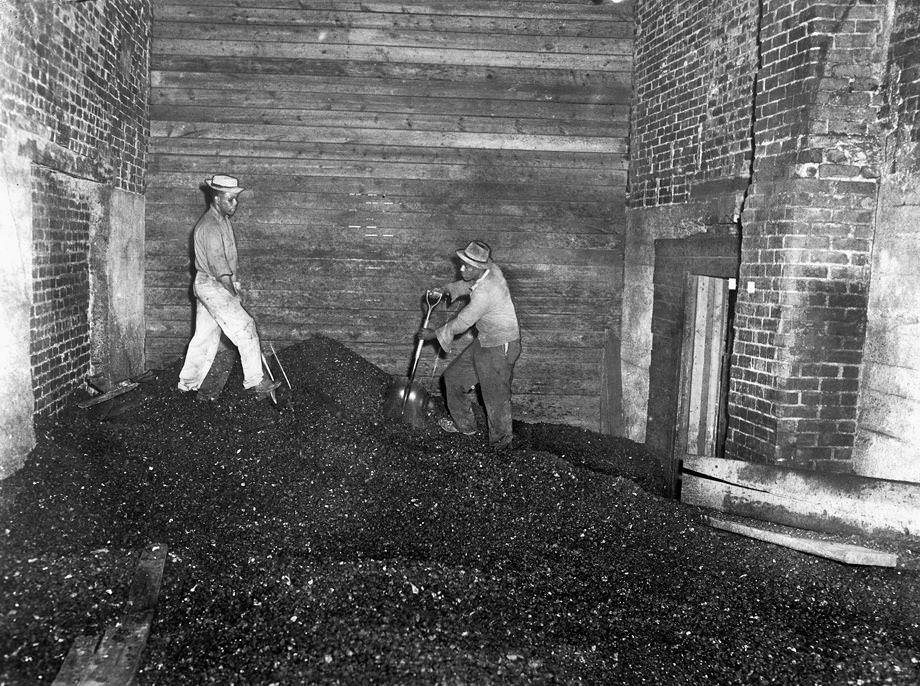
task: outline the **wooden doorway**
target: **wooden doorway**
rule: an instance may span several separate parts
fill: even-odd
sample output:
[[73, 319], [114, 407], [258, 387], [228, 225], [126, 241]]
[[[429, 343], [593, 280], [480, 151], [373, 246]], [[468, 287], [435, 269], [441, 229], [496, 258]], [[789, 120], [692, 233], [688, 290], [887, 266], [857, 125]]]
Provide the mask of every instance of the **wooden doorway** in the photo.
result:
[[679, 497], [679, 476], [681, 464], [685, 457], [719, 457], [723, 454], [727, 420], [727, 399], [734, 303], [734, 279], [690, 274], [687, 281], [678, 393], [677, 420], [669, 468], [668, 482], [670, 495]]

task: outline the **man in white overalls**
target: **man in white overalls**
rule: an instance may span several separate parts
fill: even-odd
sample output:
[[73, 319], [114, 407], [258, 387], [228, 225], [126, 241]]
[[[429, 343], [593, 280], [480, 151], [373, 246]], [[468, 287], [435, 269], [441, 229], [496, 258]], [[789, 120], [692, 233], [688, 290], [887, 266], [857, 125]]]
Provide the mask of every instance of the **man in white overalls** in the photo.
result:
[[238, 278], [237, 247], [230, 219], [237, 209], [239, 194], [244, 190], [233, 176], [215, 175], [204, 182], [212, 192], [211, 204], [195, 225], [193, 236], [196, 274], [194, 285], [196, 300], [196, 321], [194, 334], [189, 344], [184, 364], [179, 376], [178, 388], [184, 392], [197, 390], [205, 379], [219, 347], [221, 330], [239, 350], [243, 372], [243, 386], [258, 398], [265, 398], [281, 384], [272, 380], [263, 372], [260, 342], [253, 319], [243, 307], [241, 285]]

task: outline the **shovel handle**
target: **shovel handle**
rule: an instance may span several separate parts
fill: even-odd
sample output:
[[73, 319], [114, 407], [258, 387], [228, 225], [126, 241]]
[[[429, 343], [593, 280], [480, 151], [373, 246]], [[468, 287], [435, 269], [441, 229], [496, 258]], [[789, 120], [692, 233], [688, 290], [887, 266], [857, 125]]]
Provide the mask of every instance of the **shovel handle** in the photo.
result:
[[[413, 361], [408, 379], [410, 385], [413, 381], [415, 376], [423, 345], [424, 345], [424, 341], [419, 338], [416, 345]], [[434, 305], [428, 303], [428, 309], [421, 328], [426, 328], [428, 324]]]

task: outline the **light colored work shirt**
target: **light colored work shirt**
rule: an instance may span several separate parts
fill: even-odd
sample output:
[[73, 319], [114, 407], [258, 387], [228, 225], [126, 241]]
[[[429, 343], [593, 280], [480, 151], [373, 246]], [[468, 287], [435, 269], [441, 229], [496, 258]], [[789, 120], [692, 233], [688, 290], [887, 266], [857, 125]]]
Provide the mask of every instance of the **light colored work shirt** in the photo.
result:
[[194, 229], [193, 237], [196, 269], [216, 279], [227, 274], [237, 281], [238, 261], [237, 248], [232, 226], [228, 218], [222, 216], [212, 206], [200, 217]]
[[443, 326], [436, 330], [438, 340], [442, 348], [447, 352], [451, 349], [454, 338], [475, 325], [481, 347], [492, 347], [502, 345], [520, 339], [520, 331], [515, 309], [507, 283], [500, 268], [493, 263], [485, 273], [474, 282], [461, 281], [452, 283], [445, 287], [453, 300], [469, 293], [470, 301], [457, 315]]

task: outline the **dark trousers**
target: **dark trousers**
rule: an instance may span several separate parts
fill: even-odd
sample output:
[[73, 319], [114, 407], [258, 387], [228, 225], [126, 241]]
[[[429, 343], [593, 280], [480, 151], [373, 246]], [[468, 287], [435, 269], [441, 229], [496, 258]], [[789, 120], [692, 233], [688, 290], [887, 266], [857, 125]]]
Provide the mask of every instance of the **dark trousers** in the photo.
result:
[[472, 410], [472, 394], [478, 382], [487, 413], [490, 443], [508, 442], [512, 436], [511, 386], [514, 366], [521, 353], [520, 340], [494, 347], [483, 347], [477, 338], [448, 366], [443, 375], [446, 389], [446, 403], [454, 423], [460, 431], [468, 432], [476, 429], [475, 420]]

